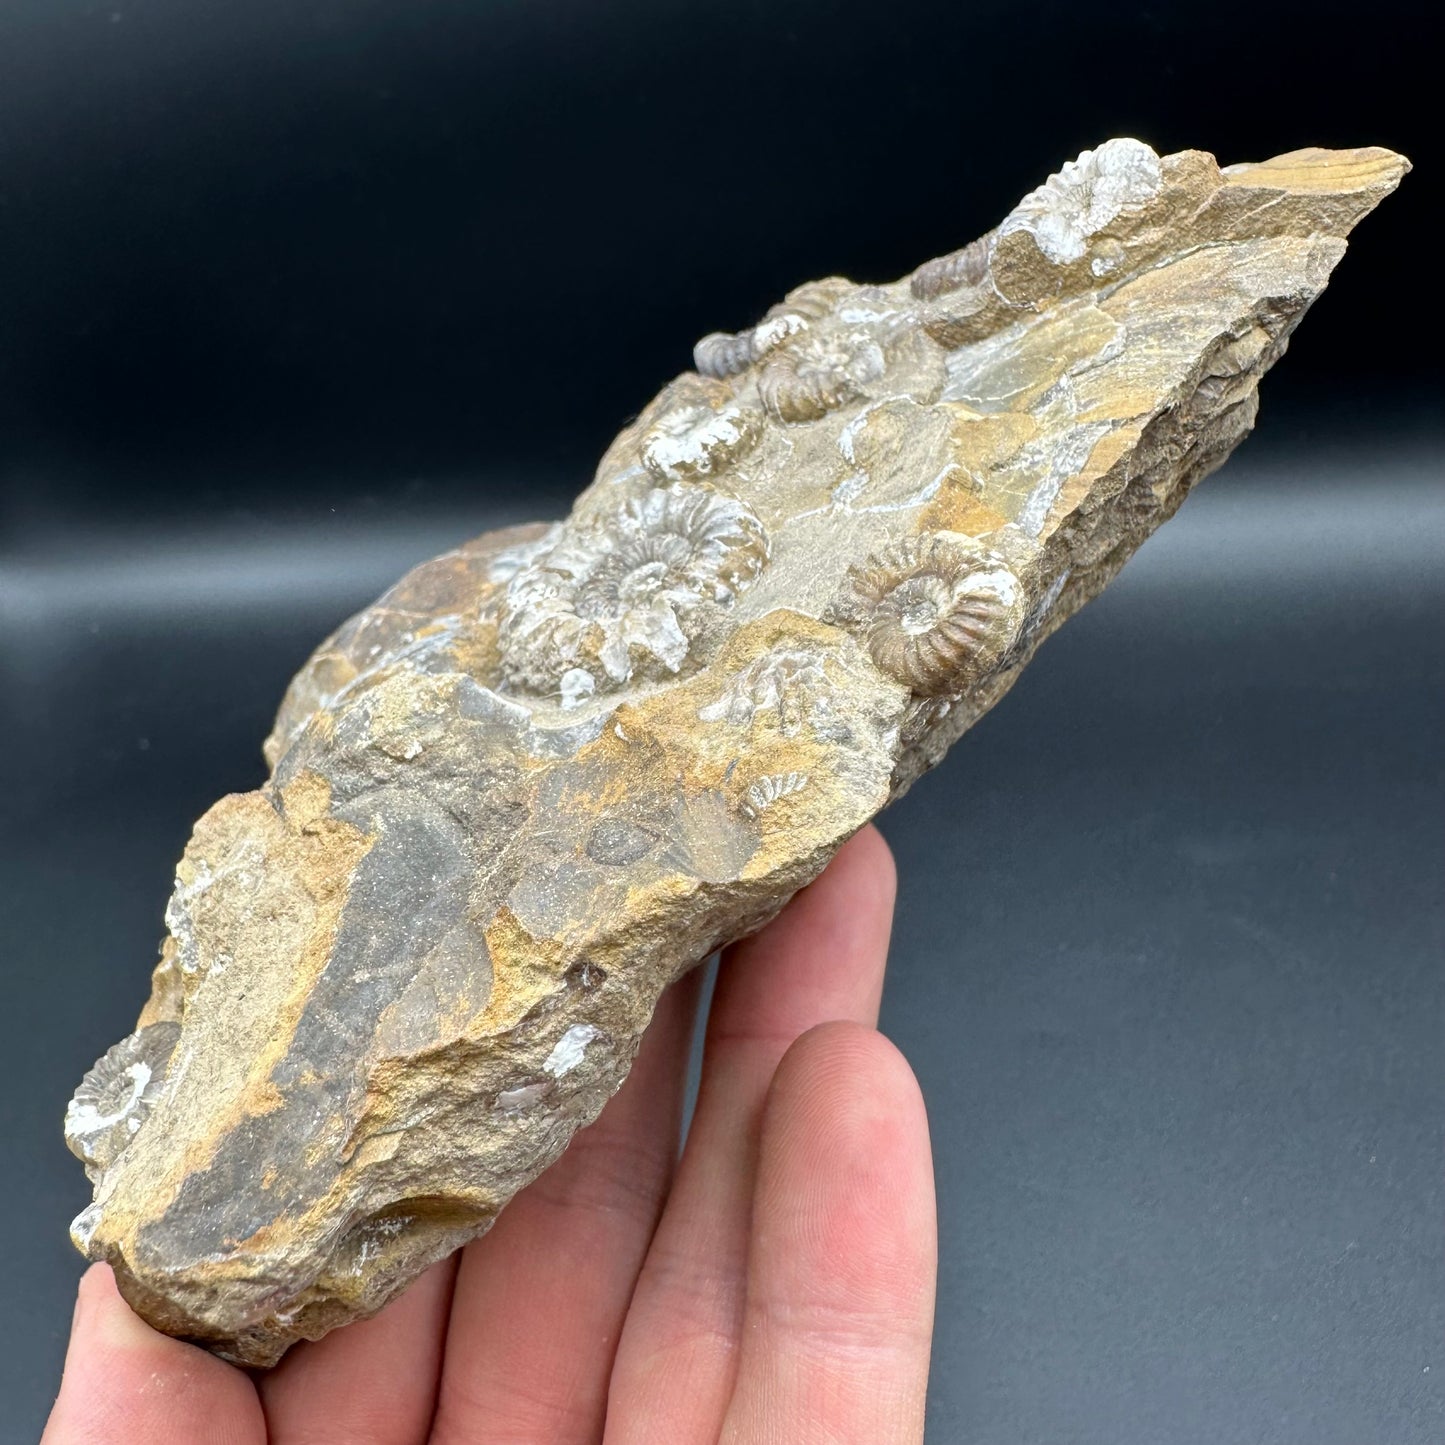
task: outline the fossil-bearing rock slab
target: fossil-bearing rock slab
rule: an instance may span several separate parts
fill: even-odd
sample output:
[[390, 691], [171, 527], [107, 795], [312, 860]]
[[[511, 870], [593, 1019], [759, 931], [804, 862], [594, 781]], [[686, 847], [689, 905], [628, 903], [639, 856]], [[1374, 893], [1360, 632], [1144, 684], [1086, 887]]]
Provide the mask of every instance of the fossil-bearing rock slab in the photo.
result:
[[1222, 170], [1200, 151], [1164, 156], [1124, 138], [1085, 154], [1031, 193], [987, 236], [888, 285], [828, 279], [800, 286], [750, 331], [705, 337], [694, 360], [615, 440], [567, 521], [490, 533], [418, 568], [324, 643], [291, 685], [265, 749], [273, 775], [260, 791], [223, 798], [195, 825], [165, 917], [168, 933], [137, 1028], [87, 1074], [66, 1116], [67, 1137], [95, 1183], [95, 1200], [72, 1226], [79, 1248], [113, 1264], [126, 1299], [154, 1325], [252, 1365], [379, 1307], [429, 1263], [485, 1230], [512, 1195], [551, 1163], [622, 1082], [661, 990], [720, 944], [756, 929], [1007, 690], [1043, 640], [1097, 591], [1251, 428], [1258, 382], [1344, 252], [1346, 232], [1396, 186], [1408, 163], [1386, 150], [1306, 151]]

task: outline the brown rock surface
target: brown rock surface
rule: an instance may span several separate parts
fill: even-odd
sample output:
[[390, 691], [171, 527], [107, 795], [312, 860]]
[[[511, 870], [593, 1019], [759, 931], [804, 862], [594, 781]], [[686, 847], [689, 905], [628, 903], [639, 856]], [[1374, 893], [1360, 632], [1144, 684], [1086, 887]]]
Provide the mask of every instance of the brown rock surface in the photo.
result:
[[95, 1182], [95, 1201], [72, 1226], [81, 1250], [112, 1263], [125, 1296], [151, 1323], [246, 1363], [270, 1364], [291, 1344], [375, 1310], [428, 1264], [486, 1229], [511, 1196], [548, 1166], [623, 1081], [661, 989], [722, 943], [756, 929], [1007, 690], [1043, 639], [1094, 594], [1252, 427], [1258, 382], [1344, 252], [1346, 232], [1398, 183], [1408, 163], [1386, 150], [1308, 151], [1222, 170], [1200, 151], [1160, 158], [1138, 141], [1114, 140], [1062, 168], [983, 239], [886, 286], [829, 279], [798, 287], [751, 332], [705, 338], [695, 359], [616, 439], [566, 522], [493, 532], [419, 568], [325, 642], [292, 684], [265, 749], [274, 774], [261, 791], [223, 798], [195, 826], [166, 915], [168, 935], [138, 1027], [88, 1074], [67, 1113], [67, 1137]]

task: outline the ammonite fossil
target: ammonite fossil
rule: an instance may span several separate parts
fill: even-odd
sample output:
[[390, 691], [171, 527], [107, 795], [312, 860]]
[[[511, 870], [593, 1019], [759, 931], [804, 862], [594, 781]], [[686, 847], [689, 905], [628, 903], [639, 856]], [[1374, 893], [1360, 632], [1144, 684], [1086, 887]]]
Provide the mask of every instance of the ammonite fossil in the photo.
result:
[[864, 386], [882, 376], [885, 368], [884, 352], [878, 342], [865, 332], [837, 331], [823, 334], [806, 331], [782, 344], [764, 366], [758, 382], [759, 395], [770, 414], [785, 423], [816, 420], [862, 394]]
[[977, 286], [987, 278], [989, 249], [993, 239], [992, 232], [951, 253], [926, 262], [915, 271], [910, 279], [910, 289], [913, 295], [922, 300], [929, 300], [962, 286]]
[[95, 1170], [104, 1170], [123, 1150], [142, 1125], [165, 1080], [168, 1064], [180, 1033], [179, 1024], [162, 1021], [140, 1029], [115, 1044], [84, 1077], [68, 1107], [65, 1122], [65, 1139], [72, 1152]]
[[555, 546], [518, 571], [507, 588], [500, 639], [504, 671], [515, 687], [561, 697], [569, 706], [596, 691], [621, 685], [636, 673], [679, 672], [688, 655], [694, 615], [707, 606], [725, 606], [756, 577], [767, 558], [767, 541], [761, 523], [746, 505], [707, 487], [678, 485], [652, 489], [624, 503], [605, 522], [564, 533]]
[[928, 534], [889, 546], [852, 571], [833, 613], [865, 638], [876, 666], [921, 697], [961, 692], [1000, 664], [1020, 632], [1025, 612], [1020, 582], [1000, 557], [960, 539]]
[[754, 410], [732, 403], [713, 406], [706, 400], [680, 401], [662, 412], [641, 439], [640, 451], [643, 464], [661, 482], [702, 480], [723, 471], [729, 464], [745, 454], [758, 437], [760, 418]]
[[697, 342], [694, 351], [694, 365], [699, 373], [708, 377], [722, 379], [745, 371], [753, 362], [751, 334], [711, 333]]

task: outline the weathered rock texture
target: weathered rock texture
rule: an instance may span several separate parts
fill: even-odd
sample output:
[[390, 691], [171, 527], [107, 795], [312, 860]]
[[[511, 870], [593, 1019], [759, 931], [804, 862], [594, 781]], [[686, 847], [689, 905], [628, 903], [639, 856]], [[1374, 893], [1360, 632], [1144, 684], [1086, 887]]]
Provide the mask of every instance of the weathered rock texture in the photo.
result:
[[72, 1227], [79, 1248], [114, 1265], [125, 1297], [152, 1323], [244, 1363], [272, 1363], [290, 1344], [375, 1310], [427, 1265], [486, 1229], [509, 1198], [550, 1164], [622, 1082], [661, 990], [714, 948], [758, 927], [1009, 688], [1041, 641], [1096, 592], [1252, 426], [1258, 382], [1345, 250], [1344, 234], [1397, 184], [1408, 163], [1386, 150], [1307, 151], [1223, 170], [1204, 152], [1161, 157], [1135, 140], [1113, 140], [1062, 168], [986, 237], [887, 286], [828, 279], [799, 287], [750, 331], [705, 338], [695, 361], [620, 434], [566, 522], [491, 533], [417, 569], [324, 644], [292, 684], [265, 750], [274, 774], [262, 790], [224, 798], [196, 824], [166, 915], [168, 935], [138, 1027], [88, 1074], [67, 1114], [67, 1137], [95, 1181], [95, 1200]]

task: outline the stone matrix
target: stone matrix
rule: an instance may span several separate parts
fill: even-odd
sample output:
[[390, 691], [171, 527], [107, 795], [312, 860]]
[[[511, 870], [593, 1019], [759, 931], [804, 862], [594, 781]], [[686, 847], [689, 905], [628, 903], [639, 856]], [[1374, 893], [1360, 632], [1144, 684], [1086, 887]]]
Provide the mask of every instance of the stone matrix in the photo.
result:
[[1258, 383], [1345, 251], [1345, 233], [1397, 185], [1408, 163], [1386, 150], [1306, 151], [1222, 169], [1202, 151], [1160, 157], [1137, 140], [1114, 139], [1063, 167], [984, 237], [890, 285], [830, 278], [798, 287], [749, 331], [705, 337], [694, 360], [615, 440], [566, 521], [492, 532], [416, 569], [323, 644], [291, 685], [265, 749], [273, 774], [261, 790], [223, 798], [195, 825], [165, 917], [168, 933], [137, 1028], [88, 1073], [67, 1112], [67, 1138], [95, 1183], [95, 1199], [72, 1226], [80, 1249], [113, 1264], [125, 1298], [151, 1323], [245, 1364], [272, 1364], [289, 1345], [376, 1310], [429, 1264], [481, 1233], [622, 1084], [661, 990], [714, 949], [759, 927], [1007, 691], [1042, 642], [1098, 590], [1252, 427]]

